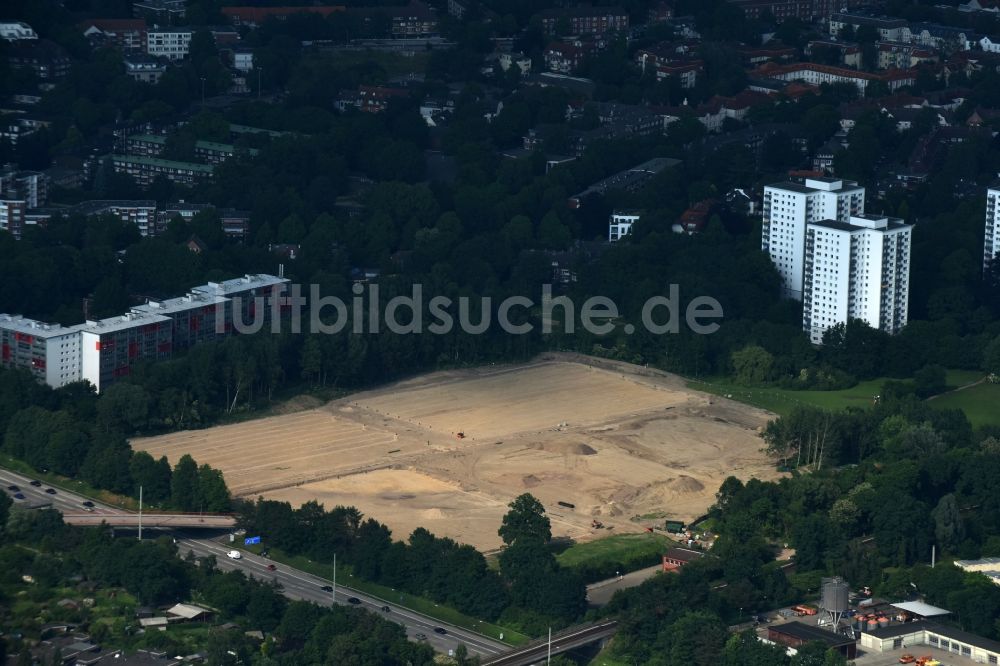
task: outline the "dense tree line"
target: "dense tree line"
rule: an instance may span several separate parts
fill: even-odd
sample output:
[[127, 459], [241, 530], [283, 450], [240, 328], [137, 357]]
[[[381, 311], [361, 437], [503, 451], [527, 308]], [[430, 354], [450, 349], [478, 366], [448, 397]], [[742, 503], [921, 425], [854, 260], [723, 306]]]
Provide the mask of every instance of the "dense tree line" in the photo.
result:
[[336, 553], [339, 563], [350, 565], [355, 576], [447, 604], [471, 616], [501, 621], [531, 634], [541, 633], [549, 623], [566, 624], [578, 618], [586, 610], [585, 587], [580, 576], [558, 565], [548, 543], [551, 538], [550, 523], [540, 503], [528, 494], [514, 500], [499, 532], [505, 544], [499, 559], [499, 570], [490, 569], [483, 555], [470, 546], [436, 536], [419, 527], [405, 541], [393, 540], [390, 529], [372, 518], [365, 518], [353, 507], [338, 506], [328, 511], [315, 502], [307, 502], [296, 510], [287, 503], [259, 498], [256, 503], [240, 504], [240, 525], [253, 534], [260, 535], [264, 544], [290, 554], [302, 554], [315, 561], [331, 563]]
[[[429, 645], [409, 642], [401, 626], [368, 612], [343, 606], [328, 608], [301, 601], [288, 601], [276, 586], [249, 578], [239, 571], [224, 573], [215, 568], [213, 558], [181, 559], [170, 537], [156, 540], [115, 539], [99, 528], [84, 529], [65, 527], [57, 511], [10, 509], [8, 496], [0, 495], [0, 533], [4, 537], [0, 552], [0, 594], [25, 594], [21, 575], [33, 576], [32, 600], [56, 599], [55, 591], [81, 580], [107, 590], [121, 588], [134, 595], [139, 604], [158, 605], [192, 601], [208, 606], [220, 613], [213, 623], [234, 622], [238, 628], [212, 628], [202, 646], [210, 664], [339, 664], [344, 663], [431, 664], [435, 655]], [[81, 628], [106, 647], [143, 647], [177, 654], [184, 646], [173, 632], [150, 632], [139, 636], [125, 628], [134, 608], [113, 623], [89, 622], [86, 608], [72, 612], [65, 620], [82, 622]], [[28, 647], [25, 639], [38, 638], [41, 622], [36, 618], [21, 617], [11, 604], [0, 605], [0, 627], [8, 641], [6, 652], [11, 656]], [[267, 635], [262, 645], [243, 634], [248, 630], [261, 630]]]
[[82, 384], [55, 391], [39, 384], [26, 371], [0, 370], [0, 431], [3, 435], [0, 451], [39, 470], [85, 481], [95, 488], [137, 497], [141, 486], [145, 502], [184, 511], [229, 511], [230, 495], [221, 473], [207, 465], [199, 466], [190, 456], [184, 455], [172, 469], [165, 456], [157, 460], [145, 452], [134, 452], [126, 437], [147, 424], [149, 417], [149, 396], [140, 386], [121, 383], [110, 388], [99, 397]]

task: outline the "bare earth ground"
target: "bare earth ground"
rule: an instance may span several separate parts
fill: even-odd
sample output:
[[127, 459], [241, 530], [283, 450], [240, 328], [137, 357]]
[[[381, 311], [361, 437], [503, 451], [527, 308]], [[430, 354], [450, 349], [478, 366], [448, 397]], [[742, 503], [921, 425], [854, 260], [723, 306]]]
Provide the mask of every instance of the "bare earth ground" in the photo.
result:
[[758, 432], [771, 415], [766, 411], [687, 389], [678, 377], [636, 366], [567, 354], [546, 354], [531, 364], [434, 373], [302, 411], [238, 424], [134, 440], [134, 447], [174, 461], [185, 453], [223, 470], [234, 495], [268, 497], [298, 504], [314, 498], [329, 507], [347, 503], [387, 524], [400, 539], [419, 526], [487, 551], [500, 546], [496, 531], [509, 500], [528, 490], [546, 504], [555, 534], [585, 541], [607, 532], [590, 528], [592, 519], [599, 518], [609, 530], [630, 531], [644, 529], [632, 516], [654, 514], [688, 520], [704, 513], [725, 476], [776, 478], [773, 464], [760, 450], [763, 444]]

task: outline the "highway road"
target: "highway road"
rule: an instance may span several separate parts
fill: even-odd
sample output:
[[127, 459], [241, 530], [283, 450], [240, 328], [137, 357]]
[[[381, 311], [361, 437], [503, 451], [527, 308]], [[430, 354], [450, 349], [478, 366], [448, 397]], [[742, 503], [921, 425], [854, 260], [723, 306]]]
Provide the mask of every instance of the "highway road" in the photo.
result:
[[[471, 655], [480, 655], [485, 660], [508, 651], [512, 648], [497, 640], [435, 620], [429, 617], [338, 584], [336, 592], [336, 604], [356, 606], [378, 614], [403, 626], [410, 640], [425, 640], [436, 650], [445, 654], [464, 643]], [[232, 546], [228, 541], [228, 533], [214, 539], [193, 536], [190, 532], [174, 530], [179, 556], [184, 557], [189, 550], [199, 557], [214, 555], [221, 570], [239, 569], [259, 580], [276, 580], [282, 587], [285, 597], [310, 601], [323, 605], [330, 605], [334, 595], [321, 589], [332, 582], [277, 563], [276, 571], [270, 571], [266, 568], [271, 561], [244, 551], [239, 561], [226, 557]], [[36, 506], [48, 505], [65, 514], [81, 514], [86, 498], [58, 488], [54, 495], [44, 492], [51, 487], [45, 484], [39, 487], [31, 486], [29, 477], [0, 468], [0, 483], [9, 496], [15, 494], [7, 486], [15, 485], [24, 496], [25, 500], [15, 500], [15, 505]], [[94, 502], [93, 512], [85, 512], [93, 517], [131, 515], [124, 510]], [[359, 603], [350, 604], [347, 599], [354, 597]], [[435, 628], [444, 629], [444, 634], [434, 632]]]
[[587, 645], [613, 636], [617, 631], [617, 620], [606, 620], [589, 625], [572, 627], [552, 636], [550, 647], [548, 640], [539, 639], [525, 646], [496, 657], [485, 657], [482, 662], [484, 666], [527, 666], [538, 663], [544, 663], [549, 653], [554, 655]]

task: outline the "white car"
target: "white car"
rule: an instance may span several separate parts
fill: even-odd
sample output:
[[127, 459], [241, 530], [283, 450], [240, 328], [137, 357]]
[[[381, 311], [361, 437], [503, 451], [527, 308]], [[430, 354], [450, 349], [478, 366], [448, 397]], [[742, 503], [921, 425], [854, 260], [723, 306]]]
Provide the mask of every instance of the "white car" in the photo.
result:
[[227, 553], [227, 556], [231, 559], [237, 560], [241, 559], [242, 556], [239, 550], [232, 550]]

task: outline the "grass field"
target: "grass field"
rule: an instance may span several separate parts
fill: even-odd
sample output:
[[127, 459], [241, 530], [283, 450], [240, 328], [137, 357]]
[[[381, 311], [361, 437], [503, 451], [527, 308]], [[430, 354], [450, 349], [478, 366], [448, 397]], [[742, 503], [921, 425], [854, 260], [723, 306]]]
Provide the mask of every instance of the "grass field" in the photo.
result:
[[[438, 604], [426, 598], [406, 593], [358, 578], [353, 575], [349, 566], [339, 565], [337, 569], [338, 594], [342, 585], [428, 616], [446, 623], [476, 632], [497, 640], [502, 633], [504, 642], [515, 646], [527, 643], [530, 638], [511, 629], [470, 617], [448, 606]], [[333, 578], [333, 564], [316, 562], [301, 556], [290, 556], [275, 548], [270, 548], [268, 557], [276, 562], [329, 580]], [[259, 554], [261, 546], [250, 546], [245, 549]]]
[[996, 384], [983, 383], [973, 387], [937, 398], [929, 403], [936, 408], [945, 409], [962, 409], [974, 428], [989, 425], [1000, 425], [1000, 411], [997, 407], [1000, 403], [1000, 385]]
[[575, 543], [556, 557], [560, 565], [571, 568], [584, 567], [596, 567], [605, 562], [615, 562], [647, 556], [653, 558], [660, 557], [666, 548], [677, 544], [662, 533], [635, 533], [633, 534], [620, 534], [584, 543]]
[[[798, 406], [810, 406], [833, 410], [840, 410], [851, 406], [866, 407], [871, 405], [873, 397], [879, 393], [882, 385], [891, 378], [879, 378], [862, 382], [850, 388], [830, 391], [810, 390], [792, 390], [766, 387], [760, 388], [743, 386], [724, 379], [710, 380], [690, 380], [686, 383], [691, 388], [719, 395], [731, 396], [733, 399], [786, 416], [793, 409]], [[948, 370], [946, 376], [946, 381], [950, 390], [976, 381], [982, 377], [982, 373], [976, 371], [956, 370]], [[944, 396], [934, 401], [936, 406], [948, 399], [955, 400], [959, 394], [964, 395], [966, 390], [958, 394]], [[953, 407], [961, 404], [948, 404]], [[968, 417], [973, 420], [971, 413]]]

